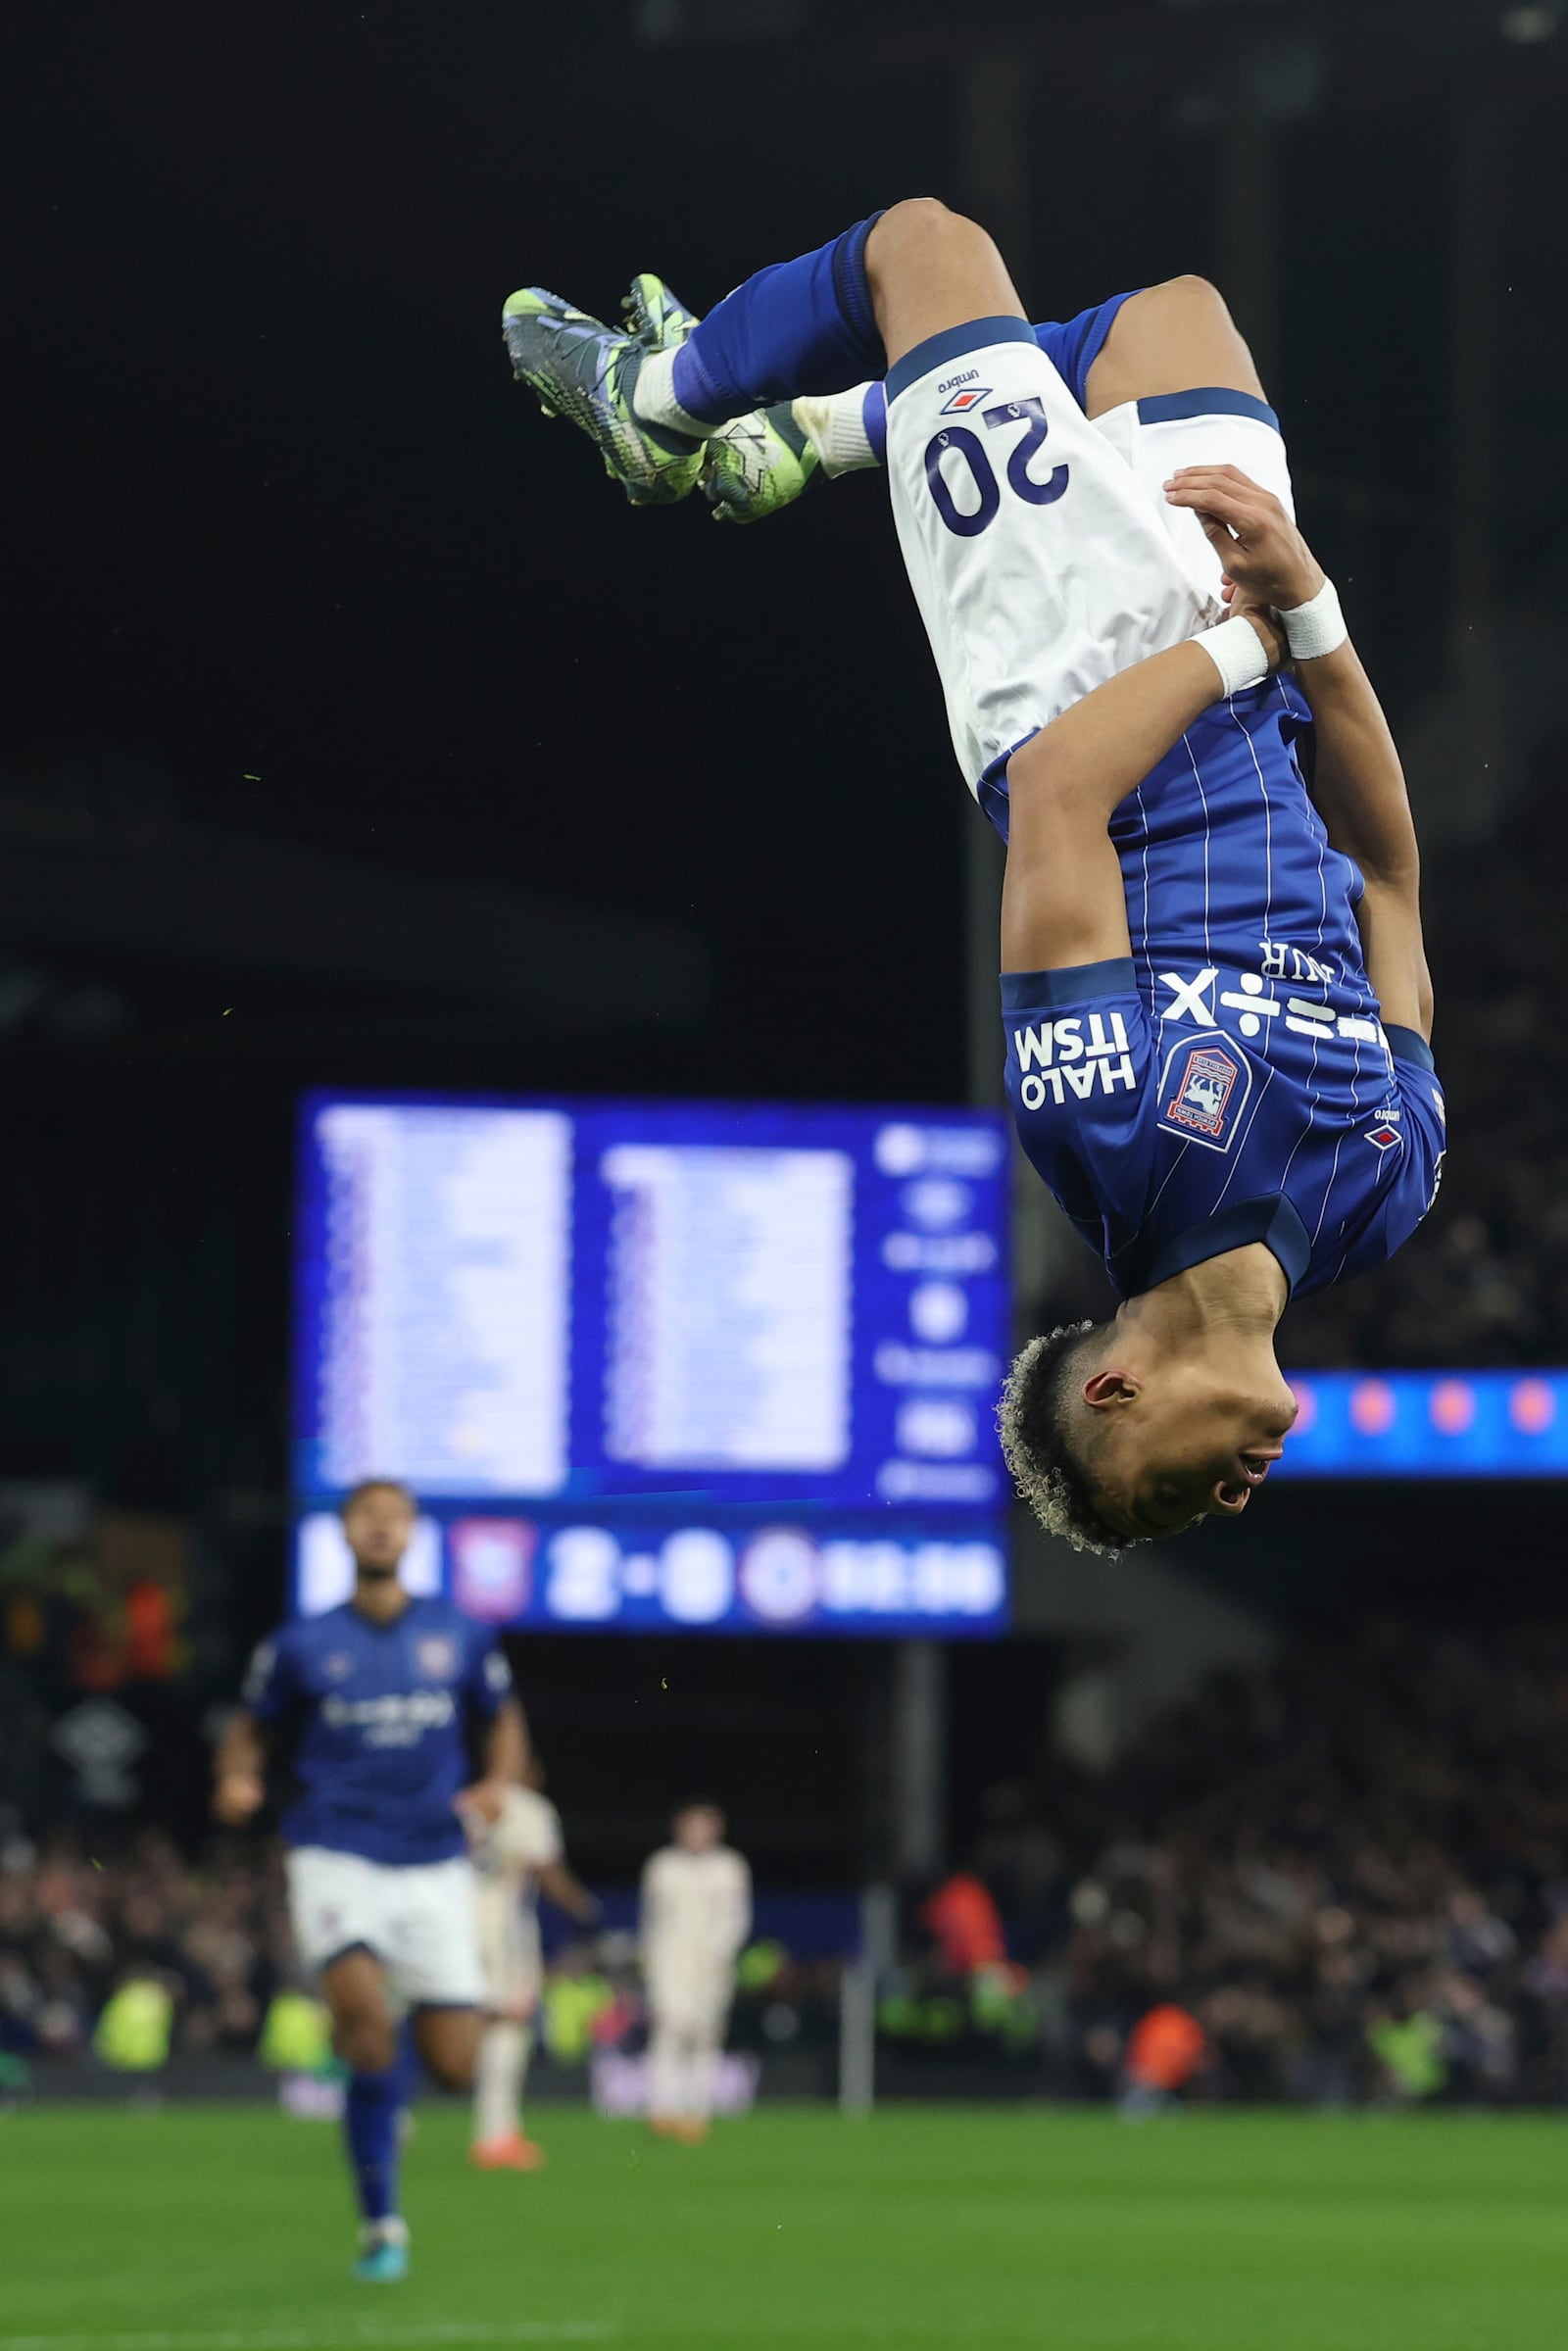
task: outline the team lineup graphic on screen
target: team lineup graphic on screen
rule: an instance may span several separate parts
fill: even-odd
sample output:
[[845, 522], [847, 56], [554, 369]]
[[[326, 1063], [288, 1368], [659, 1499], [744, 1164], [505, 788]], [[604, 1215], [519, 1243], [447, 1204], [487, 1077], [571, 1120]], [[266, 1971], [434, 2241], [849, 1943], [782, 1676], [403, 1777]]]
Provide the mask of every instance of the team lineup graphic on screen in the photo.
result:
[[1007, 1144], [998, 1115], [722, 1103], [314, 1096], [304, 1107], [296, 1272], [297, 1602], [308, 1612], [335, 1602], [348, 1586], [334, 1500], [376, 1463], [395, 1462], [426, 1504], [410, 1572], [491, 1622], [755, 1630], [995, 1632], [1005, 1622], [1004, 1474], [992, 1413], [1007, 1351]]

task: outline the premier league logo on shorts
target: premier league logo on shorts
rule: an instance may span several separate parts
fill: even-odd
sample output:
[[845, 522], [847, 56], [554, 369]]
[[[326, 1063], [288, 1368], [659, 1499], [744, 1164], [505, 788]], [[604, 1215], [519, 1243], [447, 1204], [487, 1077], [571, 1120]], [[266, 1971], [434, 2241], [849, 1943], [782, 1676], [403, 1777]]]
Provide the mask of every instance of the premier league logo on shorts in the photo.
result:
[[1188, 1139], [1210, 1149], [1228, 1151], [1240, 1113], [1250, 1092], [1250, 1071], [1239, 1055], [1219, 1038], [1179, 1046], [1167, 1062], [1161, 1089], [1161, 1120]]

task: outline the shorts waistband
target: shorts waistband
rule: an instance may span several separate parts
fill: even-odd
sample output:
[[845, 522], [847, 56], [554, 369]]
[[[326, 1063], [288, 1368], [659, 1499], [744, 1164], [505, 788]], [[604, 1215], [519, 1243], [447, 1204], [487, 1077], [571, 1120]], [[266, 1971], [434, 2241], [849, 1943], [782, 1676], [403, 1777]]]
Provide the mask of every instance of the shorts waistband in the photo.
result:
[[1146, 397], [1137, 402], [1139, 422], [1146, 424], [1222, 415], [1245, 416], [1264, 423], [1278, 433], [1281, 429], [1278, 415], [1270, 406], [1257, 397], [1225, 387], [1200, 387], [1176, 393]]
[[889, 403], [920, 378], [969, 352], [1006, 342], [1021, 342], [1039, 349], [1033, 326], [1017, 316], [1004, 315], [967, 320], [944, 330], [916, 345], [889, 369], [884, 382]]

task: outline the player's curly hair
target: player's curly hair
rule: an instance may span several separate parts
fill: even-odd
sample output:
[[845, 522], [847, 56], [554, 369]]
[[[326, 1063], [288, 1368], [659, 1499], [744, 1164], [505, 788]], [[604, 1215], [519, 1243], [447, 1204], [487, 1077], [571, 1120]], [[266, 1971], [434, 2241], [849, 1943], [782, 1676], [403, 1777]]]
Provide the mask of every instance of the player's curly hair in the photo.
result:
[[1072, 1443], [1070, 1413], [1074, 1365], [1084, 1342], [1109, 1326], [1087, 1321], [1062, 1326], [1028, 1343], [1012, 1363], [1000, 1396], [997, 1423], [1002, 1451], [1018, 1493], [1043, 1528], [1084, 1552], [1114, 1557], [1128, 1542], [1101, 1517], [1092, 1481]]

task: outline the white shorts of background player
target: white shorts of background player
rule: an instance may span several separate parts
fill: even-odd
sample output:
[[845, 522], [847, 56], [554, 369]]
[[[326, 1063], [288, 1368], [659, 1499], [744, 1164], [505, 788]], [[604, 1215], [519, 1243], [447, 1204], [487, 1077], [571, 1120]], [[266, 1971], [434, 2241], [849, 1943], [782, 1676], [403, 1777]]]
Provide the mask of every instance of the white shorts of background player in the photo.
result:
[[[1172, 417], [1170, 400], [1125, 404], [1090, 421], [1033, 336], [962, 349], [897, 390], [888, 403], [887, 461], [894, 518], [906, 569], [937, 661], [956, 757], [972, 793], [986, 768], [1112, 675], [1222, 619], [1221, 563], [1192, 512], [1167, 505], [1162, 484], [1181, 465], [1234, 464], [1294, 510], [1286, 451], [1280, 433], [1258, 416], [1216, 413]], [[971, 533], [950, 526], [928, 474], [928, 454], [956, 517], [972, 523], [994, 500], [992, 518]], [[932, 339], [949, 350], [964, 329]], [[1016, 463], [1030, 495], [1008, 481]], [[1064, 466], [1060, 495], [1044, 495]]]
[[286, 1871], [293, 1936], [303, 1962], [318, 1973], [343, 1952], [363, 1945], [383, 1963], [392, 1992], [410, 2006], [481, 2006], [484, 1996], [477, 1930], [474, 1872], [465, 1855], [432, 1864], [393, 1866], [322, 1847], [303, 1846], [287, 1854]]
[[708, 1954], [655, 1949], [645, 1957], [645, 1984], [650, 2013], [648, 2112], [653, 2116], [708, 2118], [712, 2108], [714, 2067], [722, 2046], [736, 1981], [732, 1964], [715, 1962]]

